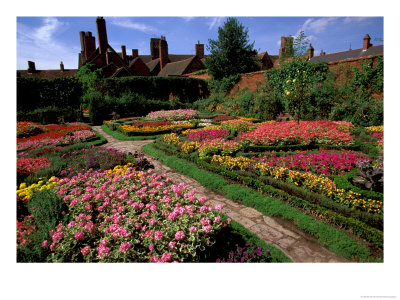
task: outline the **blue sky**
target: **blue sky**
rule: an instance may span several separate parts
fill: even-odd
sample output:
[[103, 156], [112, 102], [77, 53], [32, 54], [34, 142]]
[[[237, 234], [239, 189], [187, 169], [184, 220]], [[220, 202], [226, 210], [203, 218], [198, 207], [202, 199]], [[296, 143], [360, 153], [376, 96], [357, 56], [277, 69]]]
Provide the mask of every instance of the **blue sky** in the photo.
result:
[[[249, 41], [254, 42], [254, 48], [260, 52], [266, 51], [272, 55], [279, 54], [280, 40], [281, 36], [297, 35], [303, 29], [315, 49], [315, 55], [319, 55], [321, 49], [328, 53], [348, 50], [351, 44], [352, 49], [361, 48], [366, 33], [370, 34], [372, 44], [377, 45], [384, 43], [383, 17], [360, 16], [354, 17], [320, 17], [316, 16], [308, 17], [269, 17], [255, 16], [251, 17], [238, 17], [239, 22], [249, 29]], [[127, 53], [131, 54], [131, 49], [139, 49], [139, 54], [150, 54], [150, 38], [164, 35], [167, 40], [170, 54], [194, 54], [195, 44], [199, 41], [207, 46], [209, 39], [218, 39], [218, 27], [223, 25], [228, 16], [224, 17], [111, 17], [105, 16], [109, 43], [116, 51], [120, 51], [122, 45], [127, 46]], [[28, 60], [35, 61], [37, 69], [59, 69], [60, 60], [64, 62], [65, 68], [77, 68], [80, 46], [79, 31], [91, 31], [96, 38], [97, 46], [96, 16], [88, 17], [61, 17], [50, 16], [46, 17], [17, 17], [17, 69], [26, 69]]]

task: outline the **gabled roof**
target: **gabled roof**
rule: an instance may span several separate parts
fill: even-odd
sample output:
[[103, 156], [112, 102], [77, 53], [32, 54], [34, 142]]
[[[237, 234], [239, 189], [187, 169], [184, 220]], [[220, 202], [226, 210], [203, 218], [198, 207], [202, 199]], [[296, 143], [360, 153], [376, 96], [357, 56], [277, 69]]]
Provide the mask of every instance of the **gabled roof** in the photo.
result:
[[383, 45], [380, 45], [376, 46], [372, 46], [364, 51], [362, 48], [353, 50], [349, 50], [347, 51], [328, 54], [326, 54], [322, 56], [315, 56], [313, 57], [308, 61], [313, 62], [327, 62], [325, 63], [350, 59], [354, 59], [366, 57], [376, 55], [383, 55]]
[[145, 64], [148, 66], [148, 67], [150, 71], [151, 74], [155, 68], [159, 65], [160, 60], [158, 57], [157, 59], [151, 60]]
[[159, 73], [158, 75], [161, 76], [172, 76], [181, 75], [185, 73], [185, 71], [190, 65], [195, 58], [195, 56], [192, 56], [188, 58], [187, 59], [175, 62], [168, 63]]

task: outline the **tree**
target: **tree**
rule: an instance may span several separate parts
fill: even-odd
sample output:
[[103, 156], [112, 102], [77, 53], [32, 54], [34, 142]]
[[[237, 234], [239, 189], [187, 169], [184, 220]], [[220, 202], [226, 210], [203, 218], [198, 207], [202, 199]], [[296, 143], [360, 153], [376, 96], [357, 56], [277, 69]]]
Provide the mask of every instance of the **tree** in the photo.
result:
[[104, 78], [103, 70], [97, 67], [96, 65], [92, 64], [87, 64], [83, 66], [82, 66], [75, 75], [75, 76], [82, 85], [83, 90], [84, 92], [81, 99], [81, 104], [83, 108], [87, 108], [89, 104], [88, 98], [91, 93], [95, 92], [94, 83]]
[[305, 34], [304, 31], [300, 31], [300, 33], [294, 38], [293, 43], [294, 56], [301, 56], [307, 54], [307, 47], [309, 43], [309, 40]]
[[249, 44], [248, 29], [238, 22], [237, 18], [228, 18], [222, 27], [218, 27], [218, 39], [216, 40], [209, 39], [209, 43], [207, 47], [211, 54], [206, 58], [205, 65], [211, 75], [217, 80], [237, 74], [255, 71], [257, 67], [256, 54], [258, 53], [253, 49], [254, 43]]

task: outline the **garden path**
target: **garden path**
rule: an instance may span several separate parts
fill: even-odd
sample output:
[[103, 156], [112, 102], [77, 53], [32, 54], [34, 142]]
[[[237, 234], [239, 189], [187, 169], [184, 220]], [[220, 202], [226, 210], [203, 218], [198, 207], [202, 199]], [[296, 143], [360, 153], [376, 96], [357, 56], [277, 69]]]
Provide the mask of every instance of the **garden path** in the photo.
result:
[[[151, 156], [145, 155], [148, 160], [154, 165], [155, 172], [159, 174], [165, 174], [177, 184], [183, 182], [195, 190], [197, 197], [204, 197], [210, 201], [213, 206], [218, 203], [223, 204], [222, 212], [254, 233], [265, 242], [273, 245], [280, 249], [285, 255], [295, 262], [348, 262], [347, 260], [338, 256], [330, 251], [325, 247], [319, 244], [316, 238], [296, 227], [291, 221], [283, 220], [282, 218], [265, 216], [255, 209], [230, 200], [215, 192], [208, 190], [195, 180], [179, 173], [163, 164]], [[123, 141], [116, 139], [102, 130], [101, 126], [93, 126], [94, 129], [107, 139], [108, 143], [103, 146], [115, 148], [121, 151], [134, 153], [136, 151], [140, 151], [143, 146], [152, 142], [152, 140], [136, 141]]]

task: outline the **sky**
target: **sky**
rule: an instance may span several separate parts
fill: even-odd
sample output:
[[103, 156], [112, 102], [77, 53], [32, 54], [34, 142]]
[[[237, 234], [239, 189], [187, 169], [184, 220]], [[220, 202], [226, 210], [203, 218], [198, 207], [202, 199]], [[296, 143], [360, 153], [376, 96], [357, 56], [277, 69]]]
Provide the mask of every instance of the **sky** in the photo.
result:
[[[384, 44], [384, 17], [363, 16], [351, 17], [321, 17], [315, 16], [287, 17], [239, 16], [238, 20], [248, 31], [249, 43], [254, 42], [254, 49], [260, 53], [266, 51], [273, 56], [279, 54], [280, 36], [297, 36], [302, 29], [315, 49], [314, 55], [319, 55], [321, 49], [326, 53], [345, 51], [351, 47], [353, 49], [362, 48], [365, 34], [370, 34], [372, 45], [379, 45]], [[209, 39], [218, 39], [218, 28], [222, 26], [229, 16], [219, 17], [212, 16], [204, 17], [189, 17], [184, 16], [176, 17], [163, 16], [159, 17], [117, 17], [105, 16], [109, 44], [117, 51], [121, 51], [121, 45], [126, 45], [127, 54], [131, 54], [131, 49], [138, 49], [140, 54], [150, 54], [150, 38], [165, 36], [167, 41], [170, 54], [195, 54], [195, 45], [198, 41], [205, 45], [205, 54], [209, 54], [207, 47]], [[66, 69], [76, 69], [78, 64], [78, 54], [80, 50], [79, 31], [91, 31], [96, 38], [96, 47], [98, 43], [96, 24], [96, 16], [88, 17], [62, 17], [52, 16], [30, 17], [17, 17], [17, 69], [26, 69], [28, 60], [35, 62], [37, 69], [58, 69], [62, 60]]]

